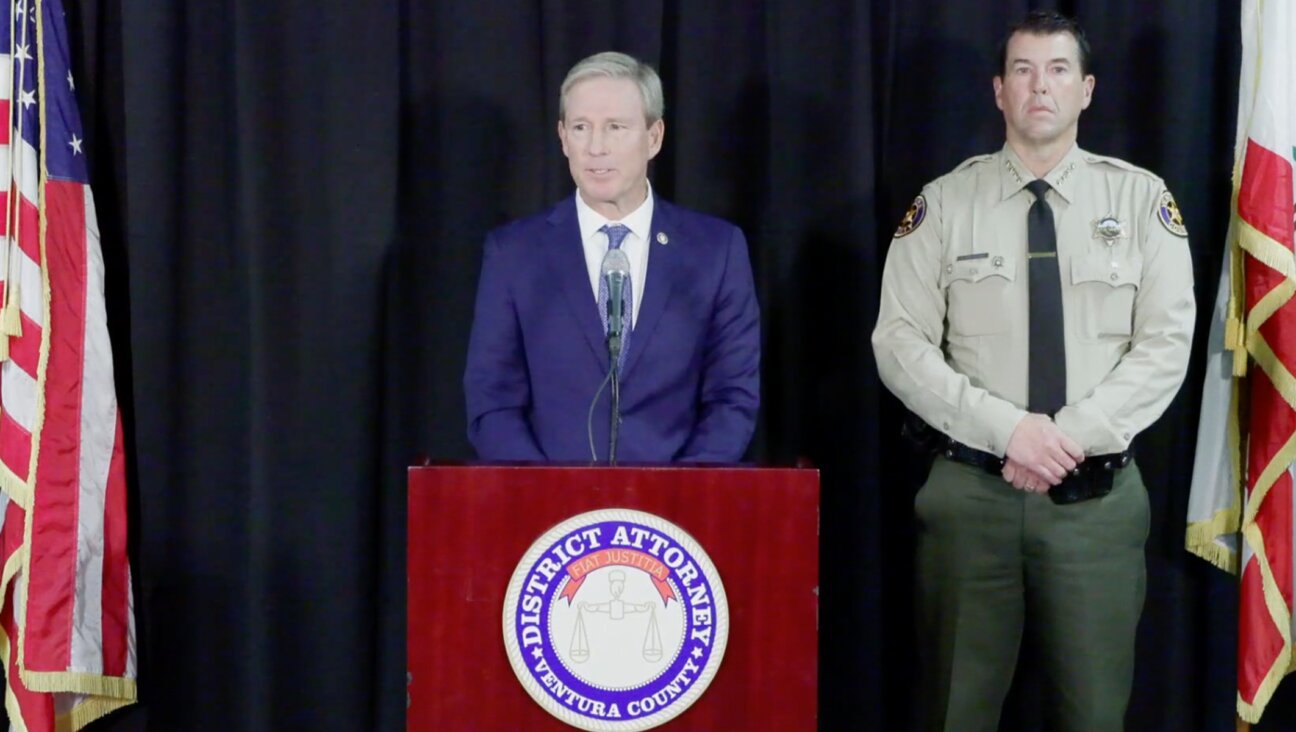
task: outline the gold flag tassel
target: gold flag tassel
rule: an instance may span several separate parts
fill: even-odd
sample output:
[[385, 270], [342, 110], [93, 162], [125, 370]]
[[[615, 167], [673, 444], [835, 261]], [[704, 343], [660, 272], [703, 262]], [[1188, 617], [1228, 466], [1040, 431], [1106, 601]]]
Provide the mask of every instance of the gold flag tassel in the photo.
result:
[[[5, 290], [6, 300], [0, 313], [0, 334], [13, 338], [21, 337], [22, 333], [20, 302], [20, 284], [17, 277], [10, 277]], [[11, 241], [9, 245], [11, 252], [15, 247]], [[7, 339], [5, 349], [7, 355]], [[11, 272], [13, 271], [11, 260]]]
[[[1238, 219], [1236, 211], [1237, 193], [1235, 186], [1232, 203], [1232, 213], [1229, 230], [1228, 244], [1226, 256], [1230, 267], [1230, 295], [1226, 317], [1225, 340], [1225, 348], [1233, 353], [1233, 377], [1238, 378], [1245, 377], [1248, 363], [1248, 353], [1246, 341], [1246, 327], [1244, 314], [1245, 300], [1245, 281], [1246, 253], [1237, 239]], [[1239, 178], [1235, 172], [1235, 182]]]

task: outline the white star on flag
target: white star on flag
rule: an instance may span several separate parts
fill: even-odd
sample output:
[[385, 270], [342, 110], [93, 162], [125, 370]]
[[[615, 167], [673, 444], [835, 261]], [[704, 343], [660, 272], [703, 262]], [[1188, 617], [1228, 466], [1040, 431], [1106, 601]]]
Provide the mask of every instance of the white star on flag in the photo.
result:
[[81, 145], [83, 140], [79, 138], [74, 134], [72, 138], [68, 144], [72, 147], [74, 154], [82, 154]]

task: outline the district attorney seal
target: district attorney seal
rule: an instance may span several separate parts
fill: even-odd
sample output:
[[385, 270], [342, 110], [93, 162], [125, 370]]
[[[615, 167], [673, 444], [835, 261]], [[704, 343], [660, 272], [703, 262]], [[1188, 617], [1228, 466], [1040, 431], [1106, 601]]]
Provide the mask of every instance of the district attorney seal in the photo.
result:
[[533, 543], [515, 569], [506, 594], [503, 613], [503, 639], [514, 672], [531, 697], [554, 716], [575, 727], [596, 731], [646, 730], [661, 725], [682, 713], [705, 691], [722, 661], [728, 636], [728, 609], [724, 588], [711, 561], [696, 541], [679, 527], [653, 514], [625, 509], [608, 509], [577, 515], [551, 529]]

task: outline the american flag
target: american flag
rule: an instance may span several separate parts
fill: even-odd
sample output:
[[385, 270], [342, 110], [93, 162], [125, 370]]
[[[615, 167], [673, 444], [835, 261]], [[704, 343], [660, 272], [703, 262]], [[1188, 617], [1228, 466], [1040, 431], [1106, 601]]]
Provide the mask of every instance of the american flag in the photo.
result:
[[127, 555], [125, 460], [105, 312], [103, 261], [69, 59], [65, 19], [61, 0], [0, 0], [5, 9], [0, 31], [0, 102], [9, 120], [0, 130], [0, 187], [6, 206], [0, 234], [0, 489], [0, 557], [3, 561], [0, 651], [5, 654], [8, 687], [5, 704], [13, 729], [37, 731], [75, 729], [136, 700], [135, 634], [130, 573]]

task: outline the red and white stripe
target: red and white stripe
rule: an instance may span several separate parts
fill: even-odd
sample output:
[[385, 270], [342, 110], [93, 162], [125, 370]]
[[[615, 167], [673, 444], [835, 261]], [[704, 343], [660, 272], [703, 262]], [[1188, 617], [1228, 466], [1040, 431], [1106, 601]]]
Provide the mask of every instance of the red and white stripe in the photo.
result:
[[[0, 296], [10, 287], [10, 282], [17, 282], [23, 331], [21, 336], [9, 339], [10, 358], [0, 365], [0, 461], [10, 483], [26, 484], [29, 480], [32, 436], [36, 428], [39, 356], [45, 321], [43, 277], [40, 266], [39, 213], [38, 209], [39, 159], [37, 151], [20, 137], [11, 124], [16, 120], [10, 109], [12, 57], [0, 54], [0, 92], [5, 98], [0, 101], [0, 109], [9, 123], [0, 126], [0, 192], [5, 214], [0, 221], [0, 247], [6, 254], [0, 258]], [[25, 504], [28, 498], [20, 495], [19, 500]]]

